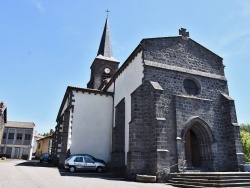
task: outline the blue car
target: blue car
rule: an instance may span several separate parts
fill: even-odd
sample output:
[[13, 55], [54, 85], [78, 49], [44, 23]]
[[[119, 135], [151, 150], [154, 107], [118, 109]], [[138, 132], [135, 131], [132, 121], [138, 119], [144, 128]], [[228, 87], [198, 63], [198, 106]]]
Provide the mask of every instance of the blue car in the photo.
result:
[[42, 155], [41, 153], [40, 160], [41, 164], [43, 162], [51, 162], [51, 155], [48, 153], [43, 153]]

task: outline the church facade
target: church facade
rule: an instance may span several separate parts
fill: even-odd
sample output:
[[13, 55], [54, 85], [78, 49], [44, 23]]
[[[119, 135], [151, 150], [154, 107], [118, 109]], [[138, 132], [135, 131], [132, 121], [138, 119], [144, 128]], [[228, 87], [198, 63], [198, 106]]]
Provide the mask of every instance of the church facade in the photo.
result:
[[242, 149], [234, 101], [229, 95], [227, 80], [224, 71], [223, 59], [211, 51], [189, 38], [184, 29], [180, 31], [181, 36], [143, 39], [123, 64], [118, 68], [119, 63], [112, 55], [112, 50], [110, 41], [108, 21], [107, 19], [97, 56], [91, 67], [91, 77], [86, 89], [68, 86], [58, 114], [57, 123], [53, 137], [52, 154], [54, 162], [62, 164], [67, 156], [78, 153], [87, 153], [103, 159], [113, 167], [126, 168], [126, 175], [128, 179], [135, 179], [136, 174], [155, 175], [159, 181], [167, 177], [169, 173], [179, 171], [185, 161], [187, 168], [196, 168], [206, 171], [238, 171], [239, 164], [243, 164], [245, 161]]

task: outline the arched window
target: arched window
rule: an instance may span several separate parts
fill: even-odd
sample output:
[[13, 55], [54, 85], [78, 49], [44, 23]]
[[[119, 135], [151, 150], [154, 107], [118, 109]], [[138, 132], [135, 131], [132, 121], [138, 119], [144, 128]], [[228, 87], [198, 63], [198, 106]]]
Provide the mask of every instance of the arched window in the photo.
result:
[[198, 86], [194, 81], [190, 79], [186, 79], [185, 81], [184, 79], [184, 88], [187, 93], [187, 94], [192, 95], [197, 95], [199, 94], [199, 90]]

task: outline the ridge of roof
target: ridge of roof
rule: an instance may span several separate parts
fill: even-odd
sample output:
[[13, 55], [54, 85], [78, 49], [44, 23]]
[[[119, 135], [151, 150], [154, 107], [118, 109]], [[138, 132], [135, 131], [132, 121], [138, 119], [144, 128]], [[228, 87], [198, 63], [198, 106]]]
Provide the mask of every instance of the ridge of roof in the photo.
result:
[[[160, 39], [158, 40], [163, 39], [172, 38], [173, 39], [182, 38], [182, 39], [184, 38], [181, 36], [171, 36], [167, 37], [157, 37], [147, 38], [143, 38], [141, 42], [148, 40], [155, 40]], [[202, 47], [208, 51], [222, 59], [224, 59], [218, 55], [214, 52], [210, 50], [204, 46], [197, 42], [191, 38], [186, 38], [188, 39], [183, 39], [185, 40], [190, 40], [198, 45]]]
[[6, 122], [5, 127], [13, 127], [28, 128], [34, 128], [35, 126], [36, 125], [32, 122], [25, 122], [11, 121], [7, 121], [7, 124]]

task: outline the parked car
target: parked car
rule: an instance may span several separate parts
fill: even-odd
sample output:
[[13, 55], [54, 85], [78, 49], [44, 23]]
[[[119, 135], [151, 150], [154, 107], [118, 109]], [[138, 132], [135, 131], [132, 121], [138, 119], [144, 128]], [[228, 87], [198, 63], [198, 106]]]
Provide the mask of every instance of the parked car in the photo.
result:
[[42, 154], [41, 154], [40, 158], [40, 162], [51, 162], [51, 155], [48, 153], [44, 153]]
[[73, 172], [83, 170], [94, 170], [100, 173], [104, 171], [106, 168], [106, 164], [98, 161], [94, 161], [93, 159], [86, 155], [80, 154], [82, 155], [74, 155], [70, 157], [65, 160], [64, 167], [70, 171], [71, 172]]
[[74, 154], [71, 156], [81, 155], [82, 156], [86, 156], [90, 157], [93, 161], [98, 162], [104, 163], [106, 165], [105, 161], [101, 159], [96, 158], [89, 154]]

